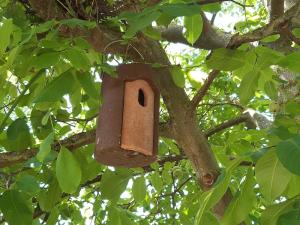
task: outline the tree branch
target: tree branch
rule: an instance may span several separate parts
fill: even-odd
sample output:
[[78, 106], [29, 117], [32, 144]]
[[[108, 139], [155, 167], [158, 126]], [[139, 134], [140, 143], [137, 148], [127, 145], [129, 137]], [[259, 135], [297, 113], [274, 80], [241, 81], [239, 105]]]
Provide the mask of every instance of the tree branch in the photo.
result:
[[242, 115], [238, 117], [224, 122], [212, 128], [205, 132], [206, 137], [209, 137], [219, 132], [231, 127], [247, 121], [248, 119], [249, 121], [249, 115], [247, 114], [242, 114]]
[[161, 27], [158, 29], [161, 33], [162, 38], [170, 42], [175, 43], [179, 43], [191, 46], [192, 47], [209, 50], [225, 47], [228, 43], [230, 38], [230, 35], [226, 33], [219, 31], [219, 32], [214, 29], [203, 13], [202, 12], [203, 24], [203, 30], [198, 40], [192, 45], [188, 43], [186, 39], [183, 35], [183, 27], [178, 25], [171, 24], [168, 28]]
[[281, 26], [288, 22], [289, 22], [295, 17], [299, 16], [300, 14], [300, 1], [293, 6], [293, 7], [288, 10], [281, 16], [275, 19], [265, 26], [248, 33], [241, 35], [237, 34], [232, 37], [227, 47], [230, 48], [236, 48], [245, 43], [247, 43], [261, 40], [262, 39], [271, 35], [278, 34], [280, 33], [280, 30]]
[[206, 94], [209, 88], [214, 80], [218, 75], [220, 71], [218, 70], [212, 70], [202, 86], [194, 97], [191, 102], [191, 109], [194, 110], [196, 109], [198, 105], [202, 100]]
[[284, 0], [271, 0], [271, 4], [270, 17], [270, 21], [272, 21], [277, 18], [283, 15], [284, 13]]
[[[95, 134], [95, 130], [90, 130], [90, 131], [79, 133], [60, 141], [56, 141], [52, 146], [52, 150], [57, 151], [61, 150], [60, 149], [62, 145], [71, 151], [73, 151], [81, 147], [95, 142], [96, 135]], [[2, 168], [25, 162], [36, 155], [38, 151], [37, 147], [31, 149], [15, 152], [15, 151], [0, 153], [0, 168]], [[172, 129], [170, 129], [170, 127], [169, 123], [163, 123], [160, 127], [159, 132], [160, 136], [165, 137], [171, 138], [173, 137], [172, 133]]]
[[[287, 22], [292, 21], [295, 17], [299, 16], [300, 2], [297, 2], [293, 7], [288, 10], [282, 15], [271, 21], [265, 26], [257, 29], [251, 32], [244, 34], [238, 34], [232, 35], [222, 32], [217, 32], [211, 25], [207, 19], [203, 16], [204, 24], [203, 31], [200, 37], [193, 46], [189, 44], [186, 40], [183, 35], [183, 27], [175, 25], [172, 25], [167, 28], [158, 28], [161, 32], [162, 37], [169, 42], [186, 44], [192, 47], [210, 50], [223, 47], [235, 48], [240, 46], [242, 44], [261, 40], [262, 39], [271, 35], [278, 34], [280, 33], [280, 27]], [[275, 13], [279, 15], [279, 6], [277, 6], [278, 12]], [[212, 2], [219, 2], [221, 1], [216, 1], [212, 0]], [[284, 1], [280, 0], [278, 1]]]

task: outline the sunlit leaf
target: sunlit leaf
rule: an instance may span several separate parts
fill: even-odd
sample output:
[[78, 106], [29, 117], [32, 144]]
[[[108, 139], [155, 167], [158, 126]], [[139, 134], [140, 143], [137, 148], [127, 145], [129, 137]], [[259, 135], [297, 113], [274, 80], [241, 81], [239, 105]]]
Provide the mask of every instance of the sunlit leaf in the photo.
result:
[[227, 71], [231, 71], [243, 66], [245, 63], [246, 56], [246, 52], [245, 52], [238, 50], [234, 50], [222, 48], [215, 50], [206, 62], [206, 63], [209, 68]]
[[184, 33], [185, 37], [189, 43], [193, 45], [198, 39], [200, 36], [202, 32], [203, 26], [202, 16], [199, 14], [197, 15], [190, 16], [188, 17], [184, 17], [184, 25], [186, 29], [186, 32]]
[[145, 180], [143, 176], [141, 176], [134, 180], [132, 188], [133, 198], [134, 196], [135, 201], [139, 202], [143, 201], [146, 195], [146, 192], [147, 188], [145, 182]]
[[300, 176], [300, 136], [298, 135], [281, 142], [277, 145], [277, 154], [280, 161], [284, 166], [286, 168], [293, 173], [299, 176]]
[[58, 155], [57, 161], [56, 164], [56, 175], [59, 185], [63, 192], [70, 193], [74, 193], [77, 189], [80, 183], [81, 179], [81, 171], [80, 166], [76, 159], [71, 152], [67, 149], [63, 147], [62, 147]]
[[66, 94], [72, 93], [74, 90], [75, 83], [76, 81], [74, 77], [70, 72], [71, 71], [67, 71], [56, 78], [48, 84], [34, 100], [35, 103], [44, 102], [53, 102], [58, 101]]
[[170, 69], [170, 70], [172, 77], [173, 80], [176, 85], [181, 88], [184, 88], [185, 84], [185, 79], [184, 74], [179, 66], [172, 66]]
[[260, 186], [261, 191], [268, 202], [271, 202], [281, 195], [286, 188], [288, 183], [291, 179], [291, 175], [283, 166], [277, 157], [276, 152], [272, 150], [270, 150], [258, 161], [255, 168], [256, 176], [257, 181]]

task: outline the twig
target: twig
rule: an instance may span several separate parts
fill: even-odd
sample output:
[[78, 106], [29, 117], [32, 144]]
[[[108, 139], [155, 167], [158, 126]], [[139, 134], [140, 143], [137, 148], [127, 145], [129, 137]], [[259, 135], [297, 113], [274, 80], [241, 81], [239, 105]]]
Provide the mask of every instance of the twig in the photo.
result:
[[222, 103], [223, 102], [219, 103], [203, 103], [198, 105], [199, 107], [202, 106], [209, 106], [213, 107], [222, 106], [229, 105], [237, 108], [243, 111], [246, 109], [243, 107], [243, 106], [236, 103], [230, 102], [226, 102]]
[[163, 197], [173, 196], [175, 194], [179, 191], [180, 191], [182, 187], [186, 185], [193, 177], [190, 177], [188, 178], [175, 189], [174, 190], [173, 192], [169, 193], [159, 196], [160, 198]]
[[14, 110], [18, 104], [29, 88], [44, 72], [44, 70], [40, 70], [36, 75], [31, 78], [31, 79], [20, 94], [18, 98], [16, 99], [8, 112], [7, 112], [5, 117], [0, 126], [0, 133], [2, 133], [5, 127], [5, 125], [9, 117]]
[[192, 100], [191, 103], [191, 109], [194, 110], [196, 109], [198, 105], [202, 100], [203, 98], [206, 94], [209, 88], [214, 80], [218, 75], [220, 71], [218, 70], [212, 70], [209, 75], [208, 77], [205, 81], [203, 85], [199, 90]]
[[242, 7], [243, 8], [250, 7], [254, 7], [254, 5], [248, 5], [240, 3], [234, 0], [228, 0], [228, 1], [238, 5]]

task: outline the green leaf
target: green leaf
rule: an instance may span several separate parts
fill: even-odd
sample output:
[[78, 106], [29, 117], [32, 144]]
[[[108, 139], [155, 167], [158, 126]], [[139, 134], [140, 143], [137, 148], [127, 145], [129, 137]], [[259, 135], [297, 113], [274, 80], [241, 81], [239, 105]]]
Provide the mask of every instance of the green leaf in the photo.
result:
[[278, 220], [277, 225], [299, 225], [300, 223], [300, 209], [294, 209], [296, 210], [292, 210], [280, 216]]
[[55, 102], [60, 100], [64, 95], [72, 93], [74, 91], [74, 87], [76, 83], [76, 81], [70, 71], [67, 71], [62, 74], [49, 83], [34, 100], [35, 103], [44, 102]]
[[260, 72], [256, 70], [255, 70], [248, 73], [244, 76], [239, 88], [239, 94], [240, 100], [242, 104], [246, 105], [254, 95], [258, 85], [258, 81]]
[[37, 199], [38, 199], [39, 203], [40, 206], [43, 211], [47, 211], [48, 212], [52, 210], [53, 208], [61, 198], [62, 196], [62, 192], [59, 186], [57, 179], [54, 177], [50, 183], [48, 189], [49, 190], [43, 190], [39, 195]]
[[264, 90], [267, 95], [273, 100], [277, 100], [278, 94], [278, 89], [277, 91], [276, 85], [274, 81], [267, 81], [264, 86]]
[[74, 193], [77, 189], [80, 183], [81, 179], [81, 171], [80, 166], [76, 159], [70, 151], [64, 147], [62, 147], [58, 155], [57, 161], [56, 164], [56, 175], [59, 185], [61, 188], [63, 192], [70, 193], [70, 194]]
[[27, 124], [25, 119], [21, 118], [17, 119], [13, 122], [11, 124], [8, 128], [7, 131], [7, 135], [8, 139], [13, 140], [17, 139], [20, 134], [23, 133], [28, 133], [29, 135], [29, 128]]
[[184, 17], [184, 27], [186, 28], [186, 32], [184, 34], [185, 37], [189, 43], [193, 45], [198, 39], [200, 36], [202, 32], [203, 26], [202, 16], [200, 14], [196, 14], [196, 15]]
[[256, 178], [259, 185], [261, 191], [265, 198], [268, 202], [272, 202], [274, 200], [282, 194], [286, 188], [291, 178], [291, 174], [285, 169], [278, 159], [275, 151], [269, 150], [257, 163], [255, 168]]
[[22, 191], [23, 192], [27, 193], [33, 196], [38, 193], [40, 189], [39, 184], [34, 176], [26, 174], [24, 174], [17, 178], [17, 180], [15, 184], [17, 189]]
[[85, 52], [79, 50], [74, 48], [70, 49], [69, 49], [63, 52], [62, 54], [75, 68], [79, 70], [88, 71], [90, 68], [91, 67], [90, 62]]
[[300, 66], [299, 62], [300, 58], [300, 52], [295, 52], [286, 56], [278, 62], [279, 65], [292, 71], [298, 73], [300, 73]]
[[59, 210], [56, 208], [55, 208], [51, 210], [49, 218], [48, 217], [46, 225], [53, 225], [57, 224], [58, 216], [59, 218]]
[[[293, 206], [293, 205], [299, 198], [299, 196], [296, 197], [275, 205], [272, 205], [268, 207], [262, 212], [261, 219], [261, 225], [277, 225], [277, 221], [280, 216], [281, 215]], [[288, 225], [287, 223], [286, 225]]]
[[10, 37], [13, 31], [13, 23], [12, 19], [8, 19], [3, 21], [2, 22], [2, 26], [0, 22], [0, 35], [1, 39], [0, 44], [0, 55], [2, 55], [3, 54], [10, 43]]
[[280, 161], [284, 166], [286, 168], [293, 173], [299, 176], [300, 176], [300, 136], [298, 135], [283, 141], [278, 144], [276, 148], [277, 150], [277, 155]]
[[143, 32], [144, 34], [151, 38], [155, 40], [160, 40], [162, 39], [161, 34], [159, 31], [150, 26], [149, 26], [147, 27], [143, 30]]
[[261, 42], [263, 42], [267, 43], [277, 41], [275, 40], [279, 39], [280, 35], [276, 34], [274, 35], [273, 35], [266, 37], [261, 40]]
[[210, 57], [206, 62], [207, 66], [210, 68], [220, 70], [228, 71], [232, 71], [241, 67], [245, 64], [246, 52], [240, 50], [236, 50], [221, 48], [213, 51], [212, 55]]
[[10, 225], [31, 225], [33, 220], [32, 215], [33, 211], [31, 206], [31, 202], [30, 202], [25, 194], [17, 191], [15, 190], [8, 190], [3, 193], [0, 197], [0, 208], [3, 214], [5, 219], [9, 224]]
[[279, 52], [266, 47], [260, 46], [259, 46], [255, 48], [254, 51], [256, 55], [256, 61], [254, 65], [252, 65], [256, 67], [254, 68], [258, 70], [263, 69], [269, 69], [270, 66], [273, 65], [277, 64], [283, 57], [283, 54]]
[[127, 186], [129, 179], [131, 176], [131, 172], [125, 169], [120, 169], [114, 172], [113, 172], [109, 170], [108, 169], [102, 177], [102, 178], [100, 186], [101, 193], [103, 198], [111, 200], [112, 202], [116, 202], [119, 200], [120, 196], [125, 190]]
[[185, 87], [185, 79], [184, 74], [179, 66], [172, 66], [170, 69], [170, 70], [172, 77], [172, 78], [174, 82], [178, 87], [183, 88]]
[[208, 3], [210, 4], [205, 4], [202, 6], [201, 7], [202, 10], [207, 12], [214, 13], [215, 13], [221, 10], [221, 3]]
[[288, 184], [287, 188], [284, 193], [284, 195], [288, 196], [290, 198], [294, 197], [300, 194], [300, 188], [299, 190], [300, 184], [300, 176], [295, 175], [293, 174], [289, 183]]
[[95, 84], [93, 78], [90, 73], [80, 73], [76, 74], [76, 77], [84, 90], [89, 96], [97, 100], [99, 100], [100, 96], [100, 94], [98, 90], [96, 88], [94, 84]]
[[51, 114], [51, 111], [48, 111], [43, 117], [41, 123], [43, 126], [47, 125], [48, 122]]
[[113, 205], [109, 207], [107, 211], [108, 211], [108, 220], [107, 225], [122, 225], [121, 219], [120, 216], [120, 212], [118, 208], [115, 206]]
[[206, 214], [205, 212], [203, 216], [203, 220], [202, 224], [211, 225], [220, 225], [220, 224], [217, 218], [210, 212], [206, 212]]
[[136, 17], [135, 21], [132, 23], [130, 23], [130, 25], [123, 37], [127, 39], [131, 38], [139, 31], [145, 28], [150, 25], [151, 25], [151, 23], [157, 19], [161, 14], [159, 11], [150, 11], [150, 12], [146, 14], [144, 13], [140, 16]]
[[2, 144], [6, 145], [7, 149], [7, 150], [14, 151], [18, 151], [26, 149], [26, 148], [31, 146], [31, 137], [28, 126], [25, 119], [20, 118], [18, 119], [17, 119], [8, 127], [7, 132], [7, 140], [5, 144], [3, 142]]
[[227, 208], [221, 222], [222, 225], [235, 225], [239, 224], [246, 219], [253, 206], [256, 199], [256, 196], [253, 190], [254, 188], [255, 182], [252, 169], [249, 169], [246, 179], [243, 184], [241, 188], [240, 192], [237, 193], [234, 198], [230, 203], [230, 204]]
[[296, 37], [300, 38], [300, 28], [294, 28], [292, 31], [292, 32]]
[[162, 191], [163, 187], [163, 181], [161, 177], [158, 172], [154, 172], [151, 176], [150, 179], [151, 183], [156, 190], [158, 194], [159, 193]]
[[160, 10], [164, 13], [169, 15], [173, 17], [174, 18], [182, 16], [192, 16], [196, 14], [200, 14], [201, 10], [200, 6], [198, 5], [192, 5], [184, 4], [178, 3], [180, 4], [168, 4], [161, 6], [160, 5]]
[[286, 105], [285, 109], [287, 113], [291, 114], [295, 116], [300, 115], [300, 104], [295, 101], [289, 101]]
[[37, 33], [43, 33], [48, 31], [53, 28], [53, 26], [57, 24], [57, 21], [53, 20], [48, 20], [50, 21], [47, 21], [43, 23], [40, 24], [34, 28], [34, 31]]
[[225, 176], [224, 178], [224, 174], [219, 176], [220, 181], [219, 182], [217, 181], [214, 187], [208, 191], [204, 192], [200, 197], [201, 206], [200, 207], [196, 215], [194, 225], [208, 225], [204, 222], [206, 221], [205, 216], [209, 211], [222, 197], [226, 192], [228, 188], [231, 178], [232, 171], [239, 165], [242, 160], [242, 158], [238, 158], [240, 159], [235, 159], [227, 168], [225, 172]]
[[141, 176], [139, 177], [133, 181], [132, 191], [134, 199], [137, 202], [141, 202], [145, 199], [147, 187], [146, 186], [145, 180], [143, 176]]
[[48, 68], [52, 66], [55, 66], [58, 62], [60, 58], [60, 53], [58, 52], [47, 52], [35, 57], [33, 63], [35, 65], [36, 69]]
[[43, 162], [48, 154], [50, 153], [51, 149], [51, 144], [53, 143], [54, 139], [54, 134], [53, 132], [49, 134], [41, 143], [39, 148], [39, 152], [37, 153], [36, 158], [41, 162]]
[[97, 26], [97, 23], [94, 21], [83, 20], [76, 18], [73, 18], [69, 19], [65, 19], [60, 21], [60, 24], [69, 26], [69, 27], [73, 28], [77, 26], [80, 27], [87, 28], [91, 29]]

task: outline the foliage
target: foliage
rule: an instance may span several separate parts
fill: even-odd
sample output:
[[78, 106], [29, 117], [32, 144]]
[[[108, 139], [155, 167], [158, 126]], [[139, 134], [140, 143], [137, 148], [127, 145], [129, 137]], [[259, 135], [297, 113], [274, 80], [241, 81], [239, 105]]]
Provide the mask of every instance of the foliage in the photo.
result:
[[[242, 223], [260, 225], [273, 225], [298, 224], [300, 208], [300, 105], [299, 90], [300, 56], [298, 43], [291, 44], [292, 51], [287, 52], [271, 47], [278, 40], [278, 33], [260, 38], [258, 43], [246, 43], [236, 48], [219, 48], [211, 50], [198, 49], [197, 43], [206, 32], [207, 20], [203, 15], [216, 15], [219, 20], [215, 25], [227, 31], [246, 34], [267, 23], [268, 12], [259, 0], [237, 1], [253, 7], [243, 7], [233, 2], [206, 4], [202, 5], [193, 0], [177, 0], [163, 1], [154, 5], [147, 5], [147, 1], [138, 1], [142, 7], [139, 12], [123, 10], [114, 14], [104, 11], [98, 15], [87, 0], [81, 7], [86, 18], [79, 15], [70, 1], [57, 1], [68, 16], [60, 19], [41, 20], [27, 1], [0, 0], [0, 138], [0, 223], [16, 224], [100, 224], [123, 225], [131, 224], [236, 225]], [[167, 69], [177, 87], [183, 89], [191, 100], [197, 94], [211, 70], [221, 70], [198, 106], [196, 113], [199, 128], [205, 133], [228, 120], [241, 116], [245, 111], [254, 113], [252, 119], [258, 127], [254, 128], [243, 123], [236, 123], [209, 136], [208, 142], [220, 168], [218, 179], [208, 191], [200, 189], [199, 180], [191, 162], [185, 155], [183, 149], [171, 138], [160, 137], [158, 161], [148, 167], [127, 169], [110, 167], [98, 164], [93, 158], [94, 144], [90, 140], [78, 146], [76, 141], [83, 135], [91, 135], [96, 126], [96, 118], [102, 103], [100, 94], [103, 71], [115, 77], [115, 65], [119, 63], [129, 63], [133, 61], [118, 53], [106, 54], [106, 50], [118, 43], [127, 48], [140, 37], [146, 37], [159, 42], [164, 48], [172, 65], [165, 65], [161, 62], [146, 62], [156, 69]], [[98, 26], [114, 33], [122, 32], [113, 43], [108, 43], [102, 53], [86, 39], [85, 34]], [[169, 26], [178, 25], [183, 27], [181, 35], [187, 45], [176, 45], [164, 39], [162, 30]], [[213, 208], [229, 189], [233, 197], [221, 218], [214, 215]], [[168, 115], [168, 107], [161, 101], [160, 122], [166, 122], [175, 115]], [[262, 126], [259, 117], [271, 121], [271, 126]], [[78, 29], [71, 35], [62, 35], [63, 30]], [[108, 0], [105, 4], [112, 7], [120, 1]], [[231, 17], [234, 27], [224, 21]], [[294, 79], [286, 79], [285, 73], [292, 74]], [[299, 33], [299, 27], [292, 31], [296, 37]], [[176, 100], [177, 96], [169, 92], [169, 97]]]

